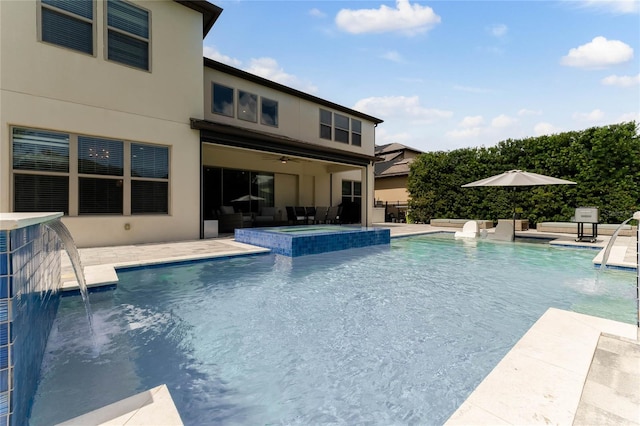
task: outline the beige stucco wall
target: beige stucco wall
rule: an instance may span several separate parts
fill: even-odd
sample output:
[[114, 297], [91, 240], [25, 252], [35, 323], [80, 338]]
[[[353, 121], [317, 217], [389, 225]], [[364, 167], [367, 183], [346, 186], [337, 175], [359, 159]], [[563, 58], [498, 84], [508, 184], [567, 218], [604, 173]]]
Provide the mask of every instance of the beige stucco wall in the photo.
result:
[[[200, 230], [199, 161], [199, 132], [190, 129], [189, 117], [203, 117], [202, 72], [202, 15], [170, 0], [148, 1], [133, 1], [151, 12], [151, 73], [104, 60], [104, 8], [103, 1], [97, 3], [95, 55], [91, 56], [41, 42], [37, 38], [37, 1], [0, 1], [0, 211], [12, 211], [10, 126], [21, 126], [170, 146], [170, 202], [168, 215], [94, 216], [64, 217], [79, 247], [191, 239], [198, 238]], [[131, 229], [125, 230], [125, 224], [129, 224]]]
[[407, 176], [397, 176], [395, 177], [379, 178], [375, 180], [375, 200], [378, 201], [386, 202], [395, 204], [399, 202], [405, 204], [409, 198], [409, 193], [406, 188], [407, 182]]
[[[323, 106], [271, 88], [267, 87], [206, 67], [204, 74], [204, 113], [207, 120], [274, 134], [304, 141], [310, 143], [373, 156], [375, 140], [374, 138], [375, 128], [374, 124], [352, 115]], [[212, 113], [212, 86], [213, 82], [221, 84], [235, 89], [236, 103], [237, 108], [237, 93], [238, 89], [257, 95], [259, 104], [261, 96], [278, 102], [279, 125], [276, 127], [260, 124], [260, 120], [256, 123]], [[338, 113], [362, 121], [362, 146], [360, 147], [320, 138], [320, 108]]]

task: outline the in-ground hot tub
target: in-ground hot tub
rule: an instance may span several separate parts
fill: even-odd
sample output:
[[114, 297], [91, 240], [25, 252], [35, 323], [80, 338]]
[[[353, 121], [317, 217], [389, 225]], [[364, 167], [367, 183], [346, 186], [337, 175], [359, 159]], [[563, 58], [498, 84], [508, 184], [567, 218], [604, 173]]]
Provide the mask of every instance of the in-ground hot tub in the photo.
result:
[[293, 226], [262, 228], [247, 228], [235, 230], [235, 240], [241, 242], [271, 249], [273, 253], [293, 257], [377, 245], [390, 244], [390, 230], [384, 228], [362, 227], [335, 225], [312, 225], [308, 226]]

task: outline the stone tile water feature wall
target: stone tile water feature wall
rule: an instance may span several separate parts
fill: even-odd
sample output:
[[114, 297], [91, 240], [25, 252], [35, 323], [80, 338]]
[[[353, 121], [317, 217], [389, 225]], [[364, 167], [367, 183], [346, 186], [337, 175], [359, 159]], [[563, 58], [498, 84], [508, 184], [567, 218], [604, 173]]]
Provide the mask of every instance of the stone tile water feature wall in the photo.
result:
[[[35, 219], [23, 220], [24, 215], [8, 214], [1, 213], [0, 218], [0, 426], [21, 425], [25, 424], [36, 389], [48, 337], [56, 314], [60, 299], [61, 270], [60, 241], [56, 234], [41, 223], [33, 223], [48, 218], [41, 215]], [[19, 216], [18, 220], [7, 219], [10, 216]]]

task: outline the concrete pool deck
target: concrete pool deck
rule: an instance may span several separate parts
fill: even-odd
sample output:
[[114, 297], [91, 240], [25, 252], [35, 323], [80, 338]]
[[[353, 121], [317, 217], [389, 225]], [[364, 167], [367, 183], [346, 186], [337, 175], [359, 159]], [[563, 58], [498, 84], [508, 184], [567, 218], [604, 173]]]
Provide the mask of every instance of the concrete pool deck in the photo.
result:
[[[532, 327], [501, 361], [451, 417], [447, 425], [508, 424], [640, 425], [640, 347], [638, 343], [638, 329], [635, 325], [618, 322], [551, 308]], [[268, 250], [235, 242], [231, 235], [221, 238], [172, 243], [79, 249], [89, 286], [117, 283], [116, 268], [268, 252]], [[631, 269], [636, 267], [637, 255], [637, 243], [635, 237], [617, 237], [607, 264]], [[516, 232], [517, 237], [544, 238], [553, 239], [552, 244], [562, 246], [577, 246], [594, 248], [594, 264], [609, 240], [608, 236], [599, 237], [596, 243], [574, 242], [575, 235], [563, 234], [541, 234], [534, 231]], [[440, 228], [427, 225], [386, 223], [373, 225], [390, 228], [391, 238], [437, 232], [452, 232], [451, 228]], [[63, 255], [63, 280], [67, 289], [78, 288], [68, 258]], [[127, 424], [145, 424], [141, 418], [140, 422]]]

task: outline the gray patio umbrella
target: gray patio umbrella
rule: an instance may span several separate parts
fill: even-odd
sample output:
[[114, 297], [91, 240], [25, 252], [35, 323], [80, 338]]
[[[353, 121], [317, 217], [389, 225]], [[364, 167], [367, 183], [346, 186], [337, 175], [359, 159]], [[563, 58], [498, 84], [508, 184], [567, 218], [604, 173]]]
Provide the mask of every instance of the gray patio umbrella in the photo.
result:
[[[461, 186], [466, 188], [471, 187], [482, 187], [491, 186], [512, 187], [515, 194], [516, 187], [527, 186], [556, 185], [575, 185], [575, 182], [539, 174], [520, 170], [511, 170], [500, 174], [466, 184]], [[515, 195], [513, 196], [513, 234], [512, 239], [515, 239]]]
[[240, 197], [230, 201], [233, 202], [253, 201], [260, 201], [265, 200], [263, 197], [255, 196], [251, 194], [248, 194], [241, 197]]

